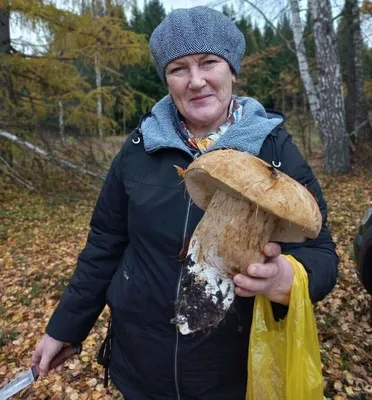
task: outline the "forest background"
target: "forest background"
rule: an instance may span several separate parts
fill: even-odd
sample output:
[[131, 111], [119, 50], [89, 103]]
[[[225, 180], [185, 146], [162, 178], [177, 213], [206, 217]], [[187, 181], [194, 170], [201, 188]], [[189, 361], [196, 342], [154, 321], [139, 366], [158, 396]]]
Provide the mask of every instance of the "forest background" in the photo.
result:
[[[160, 0], [148, 0], [142, 7], [117, 0], [72, 0], [62, 8], [52, 1], [32, 0], [0, 0], [0, 218], [0, 378], [0, 387], [28, 367], [31, 353], [76, 264], [76, 259], [85, 242], [92, 208], [112, 158], [143, 115], [167, 93], [152, 64], [148, 44], [150, 34], [167, 14]], [[297, 0], [291, 0], [278, 6], [275, 18], [260, 7], [264, 2], [244, 0], [241, 4], [247, 12], [241, 12], [241, 7], [221, 2], [215, 6], [233, 19], [246, 38], [246, 51], [235, 93], [256, 98], [268, 108], [280, 109], [287, 117], [287, 128], [317, 174], [325, 193], [329, 210], [329, 223], [341, 260], [339, 281], [334, 291], [316, 307], [322, 356], [325, 397], [331, 399], [372, 399], [372, 333], [371, 300], [356, 276], [353, 255], [353, 237], [365, 209], [372, 204], [372, 136], [371, 121], [372, 99], [372, 30], [360, 28], [372, 21], [372, 3], [368, 1], [346, 0], [341, 11], [336, 16], [329, 0], [310, 0], [305, 10]], [[50, 376], [21, 393], [18, 398], [31, 399], [111, 399], [120, 397], [114, 388], [103, 389], [103, 370], [95, 362], [96, 351], [105, 334], [108, 314], [105, 310], [85, 343], [81, 357], [71, 360], [62, 374]], [[42, 31], [43, 41], [18, 41], [11, 36], [11, 20], [31, 31]]]

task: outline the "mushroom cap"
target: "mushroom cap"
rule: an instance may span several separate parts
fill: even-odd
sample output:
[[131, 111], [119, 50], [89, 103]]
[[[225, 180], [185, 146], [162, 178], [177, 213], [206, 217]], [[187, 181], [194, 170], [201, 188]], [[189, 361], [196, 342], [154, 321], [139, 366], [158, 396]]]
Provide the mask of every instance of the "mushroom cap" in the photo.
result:
[[287, 175], [260, 159], [247, 153], [234, 150], [217, 150], [206, 153], [191, 163], [185, 172], [184, 178], [187, 190], [195, 204], [205, 211], [217, 188], [224, 190], [236, 198], [254, 203], [259, 208], [278, 217], [278, 221], [270, 240], [281, 242], [302, 242], [308, 238], [317, 238], [322, 225], [322, 218], [317, 201], [305, 187]]

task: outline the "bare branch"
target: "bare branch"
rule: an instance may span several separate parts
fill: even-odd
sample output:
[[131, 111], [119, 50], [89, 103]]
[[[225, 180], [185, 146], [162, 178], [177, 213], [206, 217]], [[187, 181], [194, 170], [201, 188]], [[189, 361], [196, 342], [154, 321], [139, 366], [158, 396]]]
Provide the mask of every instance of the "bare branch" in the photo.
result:
[[348, 135], [351, 137], [353, 136], [358, 137], [358, 134], [361, 128], [365, 126], [371, 121], [372, 121], [372, 117], [369, 118], [361, 123], [357, 126], [355, 127], [354, 131], [353, 131]]
[[29, 190], [36, 191], [36, 189], [31, 185], [25, 181], [18, 177], [15, 171], [4, 158], [0, 156], [0, 160], [6, 167], [7, 169], [8, 170], [2, 171], [6, 173], [14, 179], [19, 183], [24, 186], [28, 188]]
[[291, 42], [286, 39], [279, 31], [275, 26], [267, 17], [265, 13], [257, 6], [252, 2], [248, 0], [243, 0], [244, 2], [248, 4], [256, 10], [273, 29], [280, 37], [286, 44], [287, 48], [294, 54], [296, 55], [296, 51], [292, 48], [291, 43]]
[[28, 142], [22, 140], [16, 136], [6, 131], [0, 130], [0, 136], [12, 141], [17, 144], [27, 148], [40, 155], [50, 160], [55, 162], [60, 165], [66, 167], [73, 169], [79, 173], [91, 176], [98, 179], [103, 180], [105, 178], [103, 175], [97, 174], [82, 167], [76, 165], [66, 160], [60, 158], [47, 152], [39, 147]]

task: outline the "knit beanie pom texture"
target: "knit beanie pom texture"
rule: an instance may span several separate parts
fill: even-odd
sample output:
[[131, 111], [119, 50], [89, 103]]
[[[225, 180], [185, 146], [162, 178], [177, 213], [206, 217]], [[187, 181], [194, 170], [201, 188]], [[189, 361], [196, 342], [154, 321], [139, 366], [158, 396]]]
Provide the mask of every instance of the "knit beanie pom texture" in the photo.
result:
[[153, 32], [150, 39], [150, 46], [155, 66], [160, 77], [164, 83], [166, 82], [165, 75], [165, 69], [168, 64], [176, 59], [187, 55], [200, 54], [214, 54], [226, 60], [230, 65], [237, 76], [240, 70], [240, 64], [245, 51], [245, 41], [244, 36], [232, 20], [217, 10], [202, 6], [186, 9], [177, 9], [168, 14]]

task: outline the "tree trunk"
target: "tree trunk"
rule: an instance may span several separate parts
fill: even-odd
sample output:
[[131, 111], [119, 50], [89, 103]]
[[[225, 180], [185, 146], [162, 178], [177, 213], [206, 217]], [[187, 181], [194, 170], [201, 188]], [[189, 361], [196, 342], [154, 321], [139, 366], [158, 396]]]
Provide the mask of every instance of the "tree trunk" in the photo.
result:
[[319, 102], [315, 86], [311, 75], [309, 69], [304, 42], [303, 33], [303, 27], [302, 22], [300, 16], [300, 12], [298, 0], [289, 0], [290, 7], [292, 19], [292, 25], [296, 49], [296, 53], [298, 61], [300, 73], [306, 92], [309, 103], [310, 109], [314, 119], [317, 126], [319, 125]]
[[348, 173], [350, 166], [349, 139], [346, 129], [344, 104], [342, 90], [341, 71], [335, 34], [333, 30], [331, 8], [329, 0], [309, 0], [314, 26], [314, 37], [316, 52], [318, 79], [319, 83], [315, 86], [309, 70], [303, 38], [303, 28], [300, 16], [299, 0], [289, 0], [292, 18], [292, 24], [300, 72], [305, 88], [311, 111], [323, 145], [323, 151], [325, 159], [325, 173], [334, 174]]
[[325, 172], [331, 174], [340, 174], [347, 173], [350, 169], [349, 138], [346, 128], [345, 113], [342, 86], [341, 70], [338, 49], [335, 34], [333, 28], [331, 5], [329, 0], [309, 0], [314, 24], [314, 37], [318, 77], [319, 82], [317, 87], [319, 106], [319, 128], [323, 142], [325, 161]]
[[61, 100], [58, 101], [59, 107], [59, 128], [60, 138], [63, 145], [65, 141], [64, 133], [65, 129], [64, 118], [64, 113], [63, 104]]
[[360, 26], [360, 15], [359, 11], [358, 0], [345, 0], [344, 15], [345, 24], [344, 25], [344, 39], [346, 43], [346, 82], [347, 86], [346, 109], [346, 119], [347, 129], [349, 133], [354, 133], [351, 138], [355, 142], [361, 143], [364, 140], [372, 140], [372, 130], [369, 118], [367, 105], [364, 94], [362, 65], [361, 63], [363, 43]]
[[303, 105], [302, 103], [303, 109], [303, 114], [306, 115], [308, 114], [307, 101], [306, 92], [304, 92], [302, 98]]
[[10, 53], [11, 48], [10, 35], [10, 11], [8, 7], [0, 7], [0, 55], [8, 53]]
[[[6, 70], [4, 67], [4, 62], [7, 55], [11, 53], [10, 25], [10, 8], [4, 6], [0, 8], [0, 73], [0, 85], [2, 89], [6, 88], [10, 89], [9, 85], [10, 83]], [[0, 112], [4, 112], [4, 99], [0, 99], [0, 104], [1, 108]], [[3, 91], [1, 97], [4, 97], [5, 93]]]
[[[10, 27], [10, 7], [4, 5], [0, 7], [0, 89], [1, 93], [0, 100], [0, 121], [5, 120], [13, 113], [9, 105], [8, 100], [11, 95], [12, 90], [11, 80], [4, 65], [5, 58], [10, 54], [11, 50]], [[5, 161], [5, 162], [11, 166], [13, 165], [13, 154], [11, 145], [7, 144], [1, 146], [0, 155]]]
[[87, 11], [87, 6], [86, 8], [85, 0], [81, 0], [81, 15], [85, 15]]
[[100, 139], [103, 139], [104, 134], [103, 130], [102, 115], [103, 110], [102, 99], [101, 89], [102, 85], [101, 69], [100, 64], [100, 59], [98, 54], [96, 54], [95, 57], [95, 64], [96, 82], [96, 86], [98, 91], [97, 96], [97, 108], [98, 126], [98, 130]]
[[[98, 131], [100, 139], [103, 139], [104, 134], [103, 129], [102, 116], [103, 112], [102, 97], [101, 91], [102, 85], [102, 77], [101, 72], [100, 57], [98, 53], [95, 56], [95, 71], [96, 77], [97, 99], [97, 111], [98, 127]], [[99, 15], [99, 11], [98, 9], [101, 4], [98, 0], [92, 0], [91, 5], [91, 9], [92, 17], [96, 19]]]

